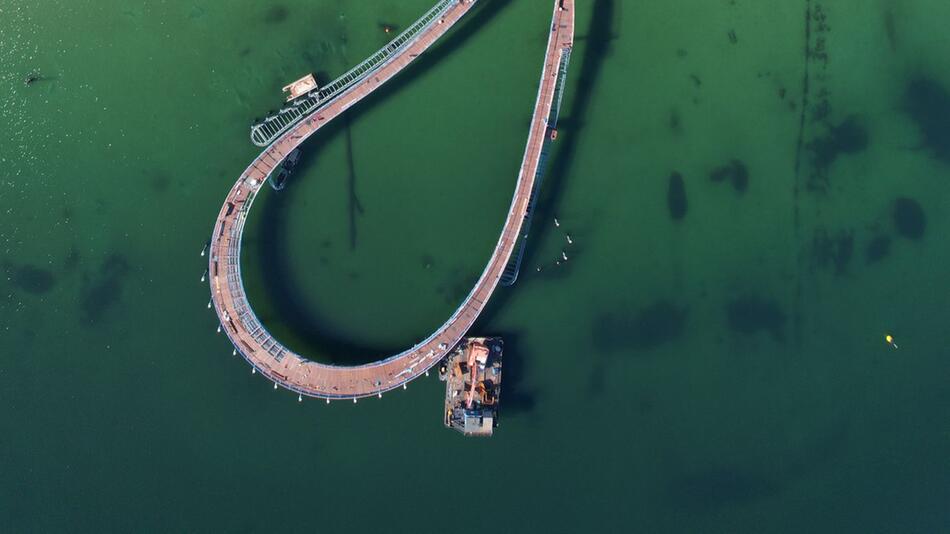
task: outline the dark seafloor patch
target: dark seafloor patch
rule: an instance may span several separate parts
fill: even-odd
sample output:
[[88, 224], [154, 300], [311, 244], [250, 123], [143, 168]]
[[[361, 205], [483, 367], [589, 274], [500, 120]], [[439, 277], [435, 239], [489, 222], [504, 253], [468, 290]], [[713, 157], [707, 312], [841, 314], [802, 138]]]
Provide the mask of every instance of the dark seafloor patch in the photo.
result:
[[885, 32], [890, 48], [892, 52], [898, 50], [899, 44], [895, 14], [892, 7], [886, 7], [883, 13], [883, 21]]
[[287, 7], [282, 5], [273, 5], [266, 10], [264, 17], [264, 21], [269, 24], [279, 24], [285, 22], [289, 17], [289, 11]]
[[787, 318], [778, 301], [754, 295], [744, 295], [729, 302], [726, 307], [729, 328], [734, 332], [748, 335], [763, 331], [769, 332], [776, 341], [784, 341], [784, 328]]
[[719, 183], [727, 181], [731, 183], [735, 191], [740, 194], [747, 190], [749, 181], [749, 173], [745, 164], [741, 161], [737, 159], [733, 159], [725, 165], [716, 168], [710, 172], [710, 178], [712, 182]]
[[869, 136], [866, 128], [856, 117], [852, 116], [847, 118], [840, 124], [836, 126], [830, 126], [828, 134], [822, 137], [816, 138], [809, 146], [813, 153], [815, 167], [820, 174], [826, 176], [829, 168], [841, 155], [858, 153], [867, 149], [869, 142]]
[[641, 350], [650, 350], [680, 338], [684, 332], [688, 309], [677, 306], [666, 300], [660, 300], [644, 308], [634, 315], [624, 310], [603, 313], [595, 320], [592, 330], [594, 345], [602, 349], [611, 350], [630, 348]]
[[945, 87], [933, 80], [925, 77], [919, 77], [909, 82], [905, 91], [904, 100], [904, 109], [917, 125], [921, 134], [923, 147], [927, 149], [940, 161], [950, 164], [950, 94]]
[[740, 468], [718, 468], [682, 477], [671, 484], [670, 495], [677, 505], [691, 509], [710, 509], [745, 503], [776, 494], [779, 490], [779, 485], [771, 479], [749, 473]]
[[840, 276], [846, 274], [854, 252], [854, 232], [850, 230], [844, 230], [834, 234], [829, 233], [827, 229], [819, 228], [814, 232], [812, 247], [813, 260], [818, 267], [825, 268], [833, 268], [835, 274]]
[[669, 119], [668, 123], [669, 127], [673, 134], [677, 135], [681, 135], [683, 131], [682, 124], [682, 119], [679, 113], [675, 108], [670, 111]]
[[7, 262], [4, 267], [14, 287], [34, 295], [44, 294], [50, 291], [56, 285], [56, 280], [53, 274], [48, 270], [32, 265], [26, 264], [19, 266], [15, 266]]
[[886, 236], [876, 236], [868, 243], [865, 251], [865, 255], [867, 263], [874, 263], [882, 260], [888, 256], [890, 252], [891, 239]]
[[920, 204], [916, 200], [904, 197], [895, 199], [892, 212], [894, 225], [899, 235], [908, 239], [917, 240], [923, 237], [925, 233], [927, 223], [925, 214]]
[[150, 187], [152, 191], [158, 194], [164, 194], [171, 188], [172, 180], [170, 175], [159, 170], [153, 170], [147, 173], [149, 187]]
[[63, 261], [63, 268], [64, 272], [71, 272], [75, 270], [79, 265], [81, 261], [81, 255], [77, 247], [74, 244], [67, 253]]
[[80, 300], [80, 314], [81, 322], [87, 326], [91, 326], [97, 323], [108, 310], [120, 300], [124, 279], [130, 271], [130, 263], [122, 256], [114, 252], [104, 260], [97, 274], [92, 278], [86, 275], [83, 281]]
[[688, 210], [688, 206], [685, 185], [681, 174], [677, 172], [673, 172], [669, 178], [667, 197], [668, 206], [671, 218], [675, 221], [683, 220]]

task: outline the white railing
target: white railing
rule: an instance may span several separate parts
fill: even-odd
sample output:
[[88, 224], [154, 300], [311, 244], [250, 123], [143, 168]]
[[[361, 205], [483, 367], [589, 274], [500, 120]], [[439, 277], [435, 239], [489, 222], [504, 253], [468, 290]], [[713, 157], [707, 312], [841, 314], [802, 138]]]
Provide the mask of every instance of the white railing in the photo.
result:
[[320, 109], [352, 87], [366, 78], [396, 55], [447, 11], [460, 0], [441, 0], [402, 33], [368, 58], [330, 83], [325, 87], [311, 92], [306, 96], [296, 100], [251, 128], [251, 140], [256, 146], [267, 147], [293, 126]]

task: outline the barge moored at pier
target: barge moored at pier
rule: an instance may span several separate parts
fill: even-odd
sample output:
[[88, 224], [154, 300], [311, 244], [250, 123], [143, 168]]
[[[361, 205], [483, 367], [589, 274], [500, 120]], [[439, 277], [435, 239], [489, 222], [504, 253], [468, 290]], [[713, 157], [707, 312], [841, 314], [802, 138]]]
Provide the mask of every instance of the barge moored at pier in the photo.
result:
[[501, 338], [465, 338], [446, 358], [440, 368], [440, 380], [446, 381], [446, 388], [444, 412], [444, 423], [446, 427], [454, 429], [468, 436], [491, 436], [498, 421], [498, 412], [501, 390], [503, 343]]

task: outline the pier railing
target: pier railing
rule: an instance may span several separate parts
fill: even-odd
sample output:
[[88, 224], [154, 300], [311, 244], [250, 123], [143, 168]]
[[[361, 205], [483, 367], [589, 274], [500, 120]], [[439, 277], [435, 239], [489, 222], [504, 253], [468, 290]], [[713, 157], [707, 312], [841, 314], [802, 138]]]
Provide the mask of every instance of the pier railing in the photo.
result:
[[296, 124], [366, 78], [392, 58], [439, 18], [452, 6], [461, 0], [439, 0], [431, 9], [385, 46], [359, 64], [324, 87], [311, 92], [287, 105], [251, 128], [251, 140], [256, 146], [265, 147], [269, 145]]
[[[239, 354], [258, 372], [279, 385], [303, 395], [334, 399], [379, 396], [425, 373], [456, 345], [475, 321], [498, 284], [531, 212], [537, 193], [536, 183], [547, 158], [560, 103], [573, 37], [573, 0], [556, 0], [554, 17], [524, 157], [503, 229], [488, 264], [473, 288], [448, 320], [426, 339], [397, 355], [367, 365], [343, 367], [313, 362], [283, 346], [268, 332], [250, 306], [241, 275], [240, 257], [243, 231], [248, 213], [267, 177], [286, 156], [326, 122], [306, 122], [319, 109], [326, 113], [318, 119], [331, 120], [396, 74], [440, 37], [470, 9], [477, 0], [441, 0], [436, 6], [380, 53], [390, 49], [385, 56], [362, 72], [358, 66], [342, 77], [340, 87], [329, 86], [323, 90], [336, 92], [324, 97], [309, 115], [304, 115], [283, 132], [254, 159], [232, 188], [217, 220], [212, 238], [209, 268], [213, 301], [220, 320], [219, 331], [224, 331], [233, 343], [235, 355]], [[353, 85], [369, 76], [378, 76], [379, 84]], [[355, 77], [345, 80], [351, 72]], [[408, 56], [404, 62], [397, 58]]]
[[558, 70], [558, 76], [555, 87], [555, 95], [552, 107], [547, 120], [547, 126], [531, 195], [523, 220], [522, 231], [515, 249], [504, 269], [500, 282], [504, 286], [509, 287], [515, 284], [519, 275], [525, 253], [531, 222], [536, 205], [552, 143], [552, 132], [556, 129], [559, 116], [572, 49], [564, 47], [561, 51]]
[[[230, 229], [227, 251], [224, 260], [228, 285], [237, 319], [246, 332], [267, 352], [277, 361], [281, 361], [288, 350], [267, 331], [255, 314], [247, 301], [240, 264], [240, 257], [242, 237], [247, 214], [257, 194], [251, 193], [242, 205], [234, 223]], [[235, 344], [236, 348], [243, 354], [245, 349]]]

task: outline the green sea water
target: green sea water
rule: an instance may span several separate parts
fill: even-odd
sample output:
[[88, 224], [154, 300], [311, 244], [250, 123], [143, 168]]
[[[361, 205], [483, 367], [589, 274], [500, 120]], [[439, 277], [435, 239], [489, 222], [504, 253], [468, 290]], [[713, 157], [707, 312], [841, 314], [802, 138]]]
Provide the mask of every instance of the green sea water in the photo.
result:
[[[0, 474], [0, 532], [241, 532], [282, 530], [376, 532], [939, 532], [950, 531], [950, 298], [945, 288], [950, 222], [950, 3], [938, 0], [578, 1], [577, 38], [557, 142], [546, 174], [521, 277], [513, 288], [499, 290], [472, 333], [504, 336], [506, 345], [502, 420], [491, 440], [468, 440], [441, 427], [442, 385], [433, 377], [359, 404], [303, 400], [253, 374], [216, 329], [200, 254], [228, 188], [258, 151], [248, 142], [249, 123], [280, 104], [280, 86], [310, 71], [330, 80], [386, 43], [385, 25], [403, 28], [428, 8], [432, 0], [284, 0], [278, 3], [239, 1], [4, 0], [0, 5]], [[550, 20], [550, 0], [482, 0], [476, 10], [412, 68], [307, 143], [301, 168], [279, 195], [266, 189], [249, 217], [242, 265], [254, 308], [269, 329], [290, 346], [324, 362], [355, 363], [394, 353], [429, 335], [467, 294], [491, 253], [510, 201], [524, 145]]]

